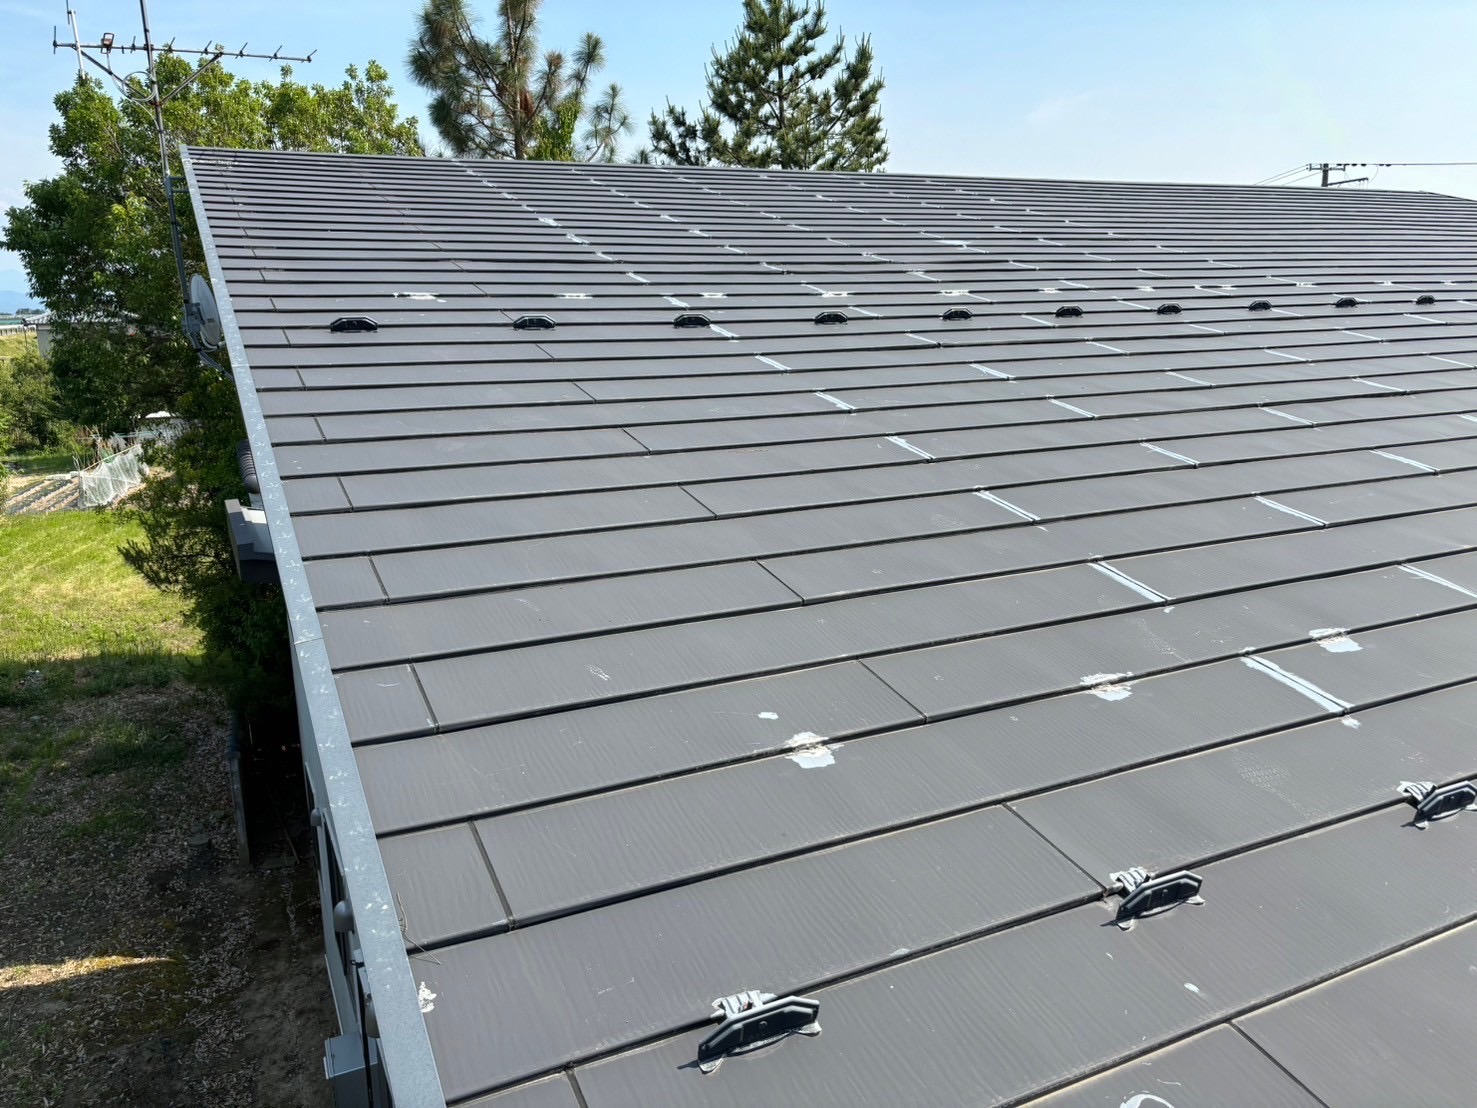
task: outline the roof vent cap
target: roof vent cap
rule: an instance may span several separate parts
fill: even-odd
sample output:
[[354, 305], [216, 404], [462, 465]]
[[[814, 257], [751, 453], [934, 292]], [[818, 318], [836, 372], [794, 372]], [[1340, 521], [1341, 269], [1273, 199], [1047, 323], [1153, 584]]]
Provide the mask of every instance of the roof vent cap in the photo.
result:
[[338, 318], [330, 323], [329, 330], [333, 333], [370, 333], [378, 331], [379, 325], [375, 320], [367, 316], [347, 316]]
[[1335, 301], [1334, 308], [1344, 309], [1353, 308], [1358, 307], [1359, 301], [1354, 297], [1341, 297]]
[[675, 317], [673, 324], [676, 328], [686, 329], [705, 328], [711, 326], [711, 321], [708, 316], [698, 313], [684, 313]]
[[842, 311], [830, 310], [817, 313], [814, 318], [814, 323], [820, 325], [825, 325], [846, 324], [849, 320], [848, 316]]
[[1272, 305], [1270, 301], [1265, 299], [1259, 299], [1251, 302], [1248, 307], [1248, 311], [1268, 311], [1272, 310]]
[[1057, 308], [1054, 313], [1055, 317], [1060, 319], [1071, 318], [1081, 318], [1084, 313], [1082, 308], [1074, 305], [1064, 305]]
[[1416, 297], [1414, 303], [1419, 306], [1425, 306], [1434, 305], [1437, 301], [1435, 295], [1426, 294]]
[[948, 309], [942, 313], [941, 318], [944, 321], [949, 322], [970, 321], [973, 317], [973, 313], [969, 308], [956, 307]]
[[1182, 310], [1181, 306], [1176, 303], [1164, 303], [1155, 308], [1156, 314], [1163, 316], [1166, 315], [1176, 315], [1181, 314]]
[[555, 320], [546, 315], [537, 314], [521, 316], [515, 319], [513, 326], [514, 330], [552, 330], [556, 328]]

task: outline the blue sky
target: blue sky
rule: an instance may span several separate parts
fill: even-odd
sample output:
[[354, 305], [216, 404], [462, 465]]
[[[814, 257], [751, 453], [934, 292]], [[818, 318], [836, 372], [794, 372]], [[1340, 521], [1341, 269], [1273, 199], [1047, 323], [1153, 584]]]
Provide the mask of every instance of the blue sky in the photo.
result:
[[[834, 0], [827, 6], [832, 30], [870, 34], [887, 84], [883, 102], [894, 171], [1095, 179], [1255, 182], [1311, 160], [1477, 161], [1477, 68], [1470, 59], [1477, 40], [1477, 4], [1464, 0], [1004, 0], [974, 3]], [[414, 0], [358, 0], [354, 3], [239, 0], [230, 4], [153, 0], [150, 19], [161, 38], [319, 51], [300, 77], [334, 83], [346, 64], [374, 57], [390, 67], [403, 109], [424, 118], [424, 98], [405, 73], [403, 61], [417, 6]], [[698, 101], [710, 45], [731, 35], [740, 18], [738, 0], [545, 0], [543, 45], [566, 48], [586, 28], [603, 35], [610, 60], [604, 78], [621, 83], [641, 131], [652, 107]], [[0, 0], [0, 208], [20, 201], [22, 183], [52, 171], [46, 140], [52, 97], [76, 72], [71, 55], [50, 51], [52, 26], [64, 20], [63, 0]], [[1437, 190], [1477, 198], [1477, 168], [1383, 169], [1376, 187]], [[137, 5], [129, 0], [77, 0], [83, 35], [92, 40], [106, 30], [131, 38], [138, 25]], [[24, 287], [17, 258], [0, 251], [0, 289]], [[268, 64], [237, 63], [240, 71], [258, 78], [275, 75]]]

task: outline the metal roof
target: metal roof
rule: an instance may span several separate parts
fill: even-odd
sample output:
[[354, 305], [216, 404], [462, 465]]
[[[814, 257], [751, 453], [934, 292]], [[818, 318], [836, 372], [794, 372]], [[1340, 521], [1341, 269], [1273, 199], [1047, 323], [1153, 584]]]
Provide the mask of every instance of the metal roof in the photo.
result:
[[[333, 672], [311, 707], [353, 745], [339, 806], [366, 802], [408, 953], [409, 977], [387, 954], [380, 979], [420, 997], [436, 1070], [448, 1101], [504, 1106], [1005, 1103], [1271, 1104], [1460, 1102], [1474, 1077], [1470, 966], [1477, 943], [1477, 814], [1415, 828], [1402, 780], [1457, 781], [1477, 771], [1477, 377], [1477, 206], [1431, 194], [455, 161], [190, 150], [190, 175], [237, 371], [276, 539], [289, 539], [288, 600]], [[714, 998], [752, 989], [819, 999], [821, 1029], [697, 1068]], [[1132, 867], [1199, 874], [1203, 899], [1120, 928], [1114, 874]], [[376, 998], [392, 1079], [403, 1048]], [[332, 331], [348, 316], [371, 316], [377, 331]]]

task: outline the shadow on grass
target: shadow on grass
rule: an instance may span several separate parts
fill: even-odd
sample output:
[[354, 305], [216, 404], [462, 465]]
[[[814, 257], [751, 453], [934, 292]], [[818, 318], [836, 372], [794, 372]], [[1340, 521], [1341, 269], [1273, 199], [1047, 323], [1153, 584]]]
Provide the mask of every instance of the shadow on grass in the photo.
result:
[[181, 764], [189, 754], [190, 740], [182, 729], [178, 705], [198, 703], [204, 695], [190, 684], [197, 663], [189, 658], [161, 651], [120, 650], [66, 661], [0, 661], [0, 851], [30, 821], [48, 815], [48, 800], [32, 796], [39, 779], [62, 776], [79, 786], [91, 780], [93, 793], [110, 798], [106, 805], [93, 806], [56, 831], [60, 839], [78, 844], [104, 844], [113, 850], [130, 847], [152, 826], [146, 794], [159, 774]]

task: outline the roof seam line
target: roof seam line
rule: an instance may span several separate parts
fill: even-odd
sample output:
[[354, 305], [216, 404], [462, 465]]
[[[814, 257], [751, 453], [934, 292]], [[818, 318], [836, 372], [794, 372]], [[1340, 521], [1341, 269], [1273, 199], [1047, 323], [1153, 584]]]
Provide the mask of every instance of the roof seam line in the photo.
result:
[[461, 822], [473, 837], [480, 857], [486, 869], [507, 923], [508, 932], [518, 929], [519, 923], [512, 909], [501, 881], [487, 851], [483, 838], [477, 826], [477, 820], [466, 820]]
[[1325, 1108], [1331, 1108], [1327, 1101], [1319, 1097], [1289, 1069], [1267, 1050], [1247, 1031], [1235, 1019], [1226, 1021], [1223, 1026], [1227, 1026], [1256, 1050], [1313, 1100]]

